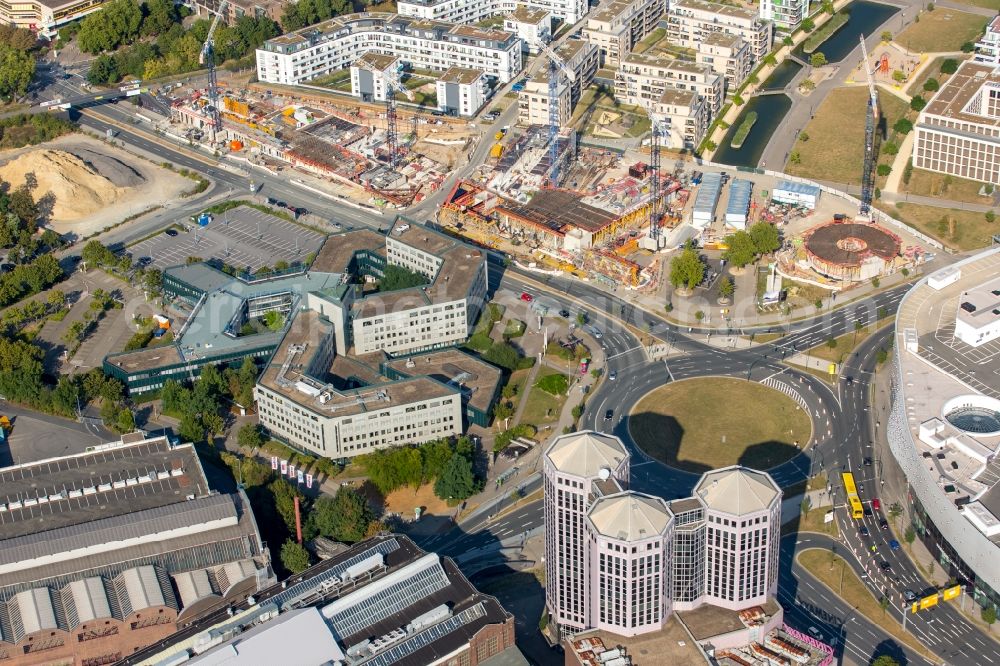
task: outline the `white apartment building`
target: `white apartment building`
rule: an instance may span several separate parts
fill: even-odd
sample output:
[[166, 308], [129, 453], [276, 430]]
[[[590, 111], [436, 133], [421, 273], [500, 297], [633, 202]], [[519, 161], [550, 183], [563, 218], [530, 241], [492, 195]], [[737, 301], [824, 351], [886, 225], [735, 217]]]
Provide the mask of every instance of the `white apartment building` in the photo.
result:
[[934, 96], [917, 118], [913, 156], [913, 166], [985, 183], [1000, 184], [1000, 68], [980, 62], [968, 61], [963, 63]]
[[549, 12], [553, 18], [557, 18], [569, 24], [575, 24], [585, 16], [588, 10], [588, 0], [398, 0], [397, 9], [400, 15], [417, 17], [430, 20], [469, 23], [477, 22], [498, 14], [505, 14], [515, 11], [518, 5], [523, 5], [530, 9]]
[[368, 51], [396, 57], [409, 66], [443, 72], [452, 67], [480, 70], [502, 83], [511, 81], [523, 67], [520, 40], [510, 33], [438, 21], [418, 20], [397, 14], [379, 13], [362, 13], [342, 16], [268, 40], [256, 51], [258, 79], [263, 82], [294, 85], [349, 67], [358, 57]]
[[339, 388], [327, 377], [337, 357], [335, 327], [314, 309], [297, 313], [255, 388], [255, 393], [261, 425], [293, 446], [329, 458], [338, 459], [351, 457], [389, 446], [424, 442], [442, 437], [461, 434], [463, 426], [460, 389], [423, 377], [380, 383], [353, 389]]
[[664, 0], [614, 0], [603, 5], [587, 18], [586, 24], [582, 32], [583, 38], [598, 47], [603, 66], [617, 66], [621, 59], [631, 52], [635, 45], [656, 28], [657, 23], [665, 11]]
[[535, 56], [541, 51], [538, 45], [550, 43], [552, 38], [552, 14], [549, 10], [531, 8], [525, 5], [519, 4], [516, 9], [505, 16], [503, 29], [518, 36], [522, 41], [522, 50]]
[[709, 124], [709, 114], [706, 100], [701, 96], [689, 90], [677, 90], [667, 89], [653, 105], [651, 117], [657, 121], [661, 133], [660, 146], [676, 149], [693, 149], [699, 145], [704, 137]]
[[[564, 63], [567, 69], [572, 73], [572, 78], [561, 70], [559, 77], [558, 112], [559, 126], [565, 126], [572, 116], [572, 111], [584, 91], [593, 81], [599, 66], [599, 54], [596, 46], [583, 40], [567, 40], [554, 51]], [[525, 87], [518, 95], [518, 123], [522, 125], [549, 124], [549, 73], [547, 68], [538, 72], [526, 83]]]
[[615, 77], [615, 99], [621, 103], [649, 108], [650, 104], [658, 102], [667, 90], [690, 91], [704, 98], [709, 119], [713, 118], [722, 107], [725, 94], [725, 79], [708, 65], [670, 58], [649, 56], [642, 54], [630, 54], [622, 60]]
[[485, 74], [479, 70], [452, 67], [443, 74], [436, 82], [437, 109], [449, 115], [468, 117], [474, 116], [487, 100], [487, 82]]
[[399, 68], [401, 64], [398, 57], [368, 51], [350, 66], [352, 95], [366, 102], [386, 101], [388, 88], [398, 75]]
[[667, 36], [675, 44], [700, 51], [700, 45], [710, 34], [718, 32], [739, 36], [748, 44], [752, 66], [760, 61], [770, 50], [773, 36], [773, 23], [763, 20], [758, 12], [739, 7], [711, 2], [707, 0], [674, 0], [669, 6]]
[[697, 62], [710, 66], [717, 73], [725, 77], [727, 88], [735, 88], [746, 79], [752, 69], [750, 50], [747, 42], [737, 35], [720, 32], [714, 32], [704, 37], [698, 51]]
[[985, 33], [975, 45], [975, 51], [973, 57], [973, 61], [995, 66], [1000, 66], [1000, 14], [992, 19], [990, 23], [986, 26]]
[[808, 17], [809, 5], [809, 0], [760, 0], [760, 15], [762, 19], [773, 22], [775, 26], [791, 30], [797, 28], [801, 21]]

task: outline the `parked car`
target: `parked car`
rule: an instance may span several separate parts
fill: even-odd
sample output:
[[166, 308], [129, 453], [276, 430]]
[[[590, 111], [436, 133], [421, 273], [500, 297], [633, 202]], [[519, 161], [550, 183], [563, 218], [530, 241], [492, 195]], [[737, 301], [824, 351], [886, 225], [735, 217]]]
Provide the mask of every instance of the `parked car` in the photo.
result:
[[530, 294], [526, 292], [522, 292], [520, 296], [520, 300], [525, 302], [530, 303], [534, 300], [534, 297]]
[[605, 414], [605, 421], [610, 421], [613, 417], [613, 409], [608, 409]]
[[178, 234], [177, 230], [173, 229], [168, 229], [164, 232], [170, 237], [176, 237]]

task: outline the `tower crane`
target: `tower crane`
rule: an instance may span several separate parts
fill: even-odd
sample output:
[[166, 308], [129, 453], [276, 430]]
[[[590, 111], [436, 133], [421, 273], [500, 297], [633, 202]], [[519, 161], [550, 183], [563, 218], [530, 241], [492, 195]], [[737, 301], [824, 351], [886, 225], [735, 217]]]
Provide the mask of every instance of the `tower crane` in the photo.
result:
[[218, 97], [217, 76], [214, 57], [214, 34], [228, 4], [228, 0], [222, 0], [215, 11], [215, 15], [208, 32], [199, 57], [199, 63], [208, 69], [208, 84], [207, 88], [208, 106], [207, 111], [212, 124], [211, 135], [211, 140], [214, 144], [217, 139], [217, 134], [221, 128], [221, 116], [218, 106]]
[[866, 118], [865, 133], [865, 146], [859, 212], [859, 216], [868, 217], [871, 213], [871, 206], [874, 193], [875, 171], [875, 164], [877, 157], [877, 134], [879, 119], [878, 101], [866, 47], [863, 34], [860, 38], [863, 59], [862, 66], [866, 74], [869, 93]]
[[394, 169], [398, 166], [399, 157], [398, 134], [395, 95], [397, 90], [404, 93], [412, 102], [413, 93], [402, 85], [400, 79], [402, 63], [396, 63], [393, 68], [385, 77], [385, 85], [387, 133], [386, 141], [389, 153], [389, 166]]
[[651, 153], [649, 166], [651, 175], [650, 188], [650, 236], [659, 246], [660, 225], [663, 215], [663, 204], [661, 188], [661, 138], [666, 137], [670, 134], [671, 129], [660, 114], [655, 111], [655, 100], [647, 100], [646, 111], [651, 123], [651, 139], [650, 143]]
[[539, 52], [547, 57], [549, 62], [548, 75], [549, 152], [550, 166], [550, 182], [553, 187], [557, 187], [559, 182], [559, 164], [558, 135], [560, 127], [559, 116], [559, 95], [560, 73], [565, 74], [569, 83], [573, 83], [576, 77], [575, 72], [567, 66], [565, 62], [549, 45], [538, 42], [534, 42]]

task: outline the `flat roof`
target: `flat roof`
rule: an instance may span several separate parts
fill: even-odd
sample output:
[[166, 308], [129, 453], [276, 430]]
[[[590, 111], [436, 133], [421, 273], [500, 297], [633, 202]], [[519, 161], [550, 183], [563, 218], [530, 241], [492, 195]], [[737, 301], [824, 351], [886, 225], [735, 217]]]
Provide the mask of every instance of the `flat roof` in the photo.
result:
[[[329, 368], [323, 368], [323, 377], [312, 377], [308, 372], [314, 357], [328, 335], [332, 335], [332, 325], [317, 312], [305, 309], [296, 315], [258, 382], [267, 388], [292, 400], [315, 413], [331, 417], [348, 416], [384, 408], [389, 405], [407, 404], [411, 402], [459, 394], [458, 390], [423, 376], [344, 391], [335, 388], [329, 376]], [[328, 400], [321, 402], [321, 395], [329, 396]]]
[[706, 44], [723, 46], [732, 48], [736, 48], [744, 41], [742, 37], [738, 35], [721, 32], [712, 32], [702, 36], [702, 42]]
[[690, 108], [699, 96], [694, 91], [684, 90], [666, 89], [657, 102], [663, 104], [682, 105]]
[[[705, 641], [720, 635], [744, 629], [745, 625], [740, 618], [741, 611], [730, 610], [722, 607], [709, 604], [705, 604], [691, 611], [682, 611], [677, 613], [684, 624], [697, 641]], [[761, 607], [765, 615], [773, 616], [782, 609], [774, 599], [769, 598]]]
[[341, 273], [345, 272], [354, 254], [359, 251], [366, 250], [385, 256], [385, 235], [365, 228], [329, 235], [312, 264], [309, 270], [333, 273]]
[[612, 0], [612, 2], [600, 5], [595, 12], [588, 17], [591, 20], [603, 22], [609, 22], [622, 15], [628, 13], [635, 13], [636, 0]]
[[668, 55], [651, 55], [644, 53], [632, 53], [623, 59], [623, 64], [630, 64], [643, 65], [688, 73], [696, 73], [708, 75], [714, 75], [714, 72], [710, 66], [702, 63], [682, 60]]
[[720, 15], [746, 19], [753, 19], [759, 17], [758, 13], [741, 7], [702, 0], [676, 0], [671, 4], [672, 8], [686, 8], [695, 9]]
[[625, 648], [634, 666], [657, 666], [661, 664], [681, 664], [690, 665], [707, 663], [699, 647], [677, 618], [677, 614], [671, 614], [660, 630], [629, 637], [601, 630], [584, 631], [575, 635], [571, 642], [567, 641], [565, 645], [566, 663], [588, 664], [594, 662], [601, 651], [613, 649], [619, 645]]
[[380, 53], [373, 51], [367, 51], [354, 62], [355, 66], [364, 67], [379, 72], [383, 72], [394, 66], [400, 60], [397, 56]]
[[821, 190], [819, 186], [806, 183], [787, 181], [781, 181], [775, 186], [774, 191], [779, 190], [799, 194], [811, 195], [816, 197], [820, 196]]
[[485, 73], [481, 70], [472, 69], [452, 66], [441, 75], [437, 80], [447, 83], [454, 83], [462, 85], [470, 85], [485, 77]]
[[277, 664], [289, 662], [289, 645], [294, 645], [294, 662], [300, 666], [319, 666], [330, 663], [339, 663], [345, 656], [317, 607], [308, 607], [287, 612], [270, 621], [254, 627], [229, 643], [217, 646], [207, 652], [193, 657], [187, 663], [202, 666], [257, 666], [261, 664]]
[[745, 179], [733, 179], [730, 185], [729, 196], [726, 213], [737, 215], [746, 214], [751, 200], [752, 194], [753, 182]]
[[185, 501], [186, 495], [205, 496], [210, 489], [193, 445], [171, 446], [165, 436], [128, 445], [112, 446], [99, 451], [68, 456], [4, 468], [0, 472], [0, 503], [6, 510], [0, 511], [0, 550], [6, 540], [123, 515]]
[[591, 233], [599, 232], [614, 223], [619, 217], [613, 213], [584, 203], [581, 196], [571, 191], [540, 189], [527, 203], [519, 204], [512, 202], [498, 206], [500, 210], [521, 220], [563, 235], [571, 228], [578, 228]]
[[[926, 116], [939, 116], [951, 121], [962, 121], [996, 127], [1000, 127], [1000, 115], [988, 116], [983, 113], [985, 104], [978, 105], [981, 111], [975, 114], [969, 106], [974, 97], [978, 96], [985, 86], [989, 86], [996, 90], [1000, 90], [1000, 68], [984, 63], [966, 60], [938, 91], [924, 109], [918, 119], [928, 120], [931, 125], [938, 125], [941, 121]], [[1000, 142], [997, 137], [989, 137], [985, 138]]]
[[547, 19], [551, 22], [551, 13], [546, 10], [534, 8], [522, 4], [518, 4], [515, 9], [506, 15], [517, 22], [533, 25], [536, 25]]
[[957, 311], [957, 319], [976, 329], [984, 327], [1000, 320], [1000, 277], [983, 284], [977, 285], [961, 294]]
[[695, 198], [694, 207], [695, 211], [714, 214], [721, 192], [722, 184], [720, 175], [716, 173], [705, 173]]
[[386, 362], [386, 366], [411, 377], [415, 375], [428, 376], [445, 385], [453, 385], [459, 388], [470, 405], [482, 411], [489, 410], [497, 386], [502, 382], [502, 372], [494, 366], [456, 348], [450, 348], [442, 350], [426, 352], [407, 357], [395, 358]]

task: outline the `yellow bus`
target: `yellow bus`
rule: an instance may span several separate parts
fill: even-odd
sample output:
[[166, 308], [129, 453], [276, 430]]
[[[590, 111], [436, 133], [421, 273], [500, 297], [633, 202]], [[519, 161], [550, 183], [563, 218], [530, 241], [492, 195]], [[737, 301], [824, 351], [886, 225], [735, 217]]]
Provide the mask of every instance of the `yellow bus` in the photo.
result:
[[857, 519], [861, 519], [864, 515], [862, 503], [859, 498], [853, 475], [849, 472], [842, 473], [842, 479], [852, 518]]

